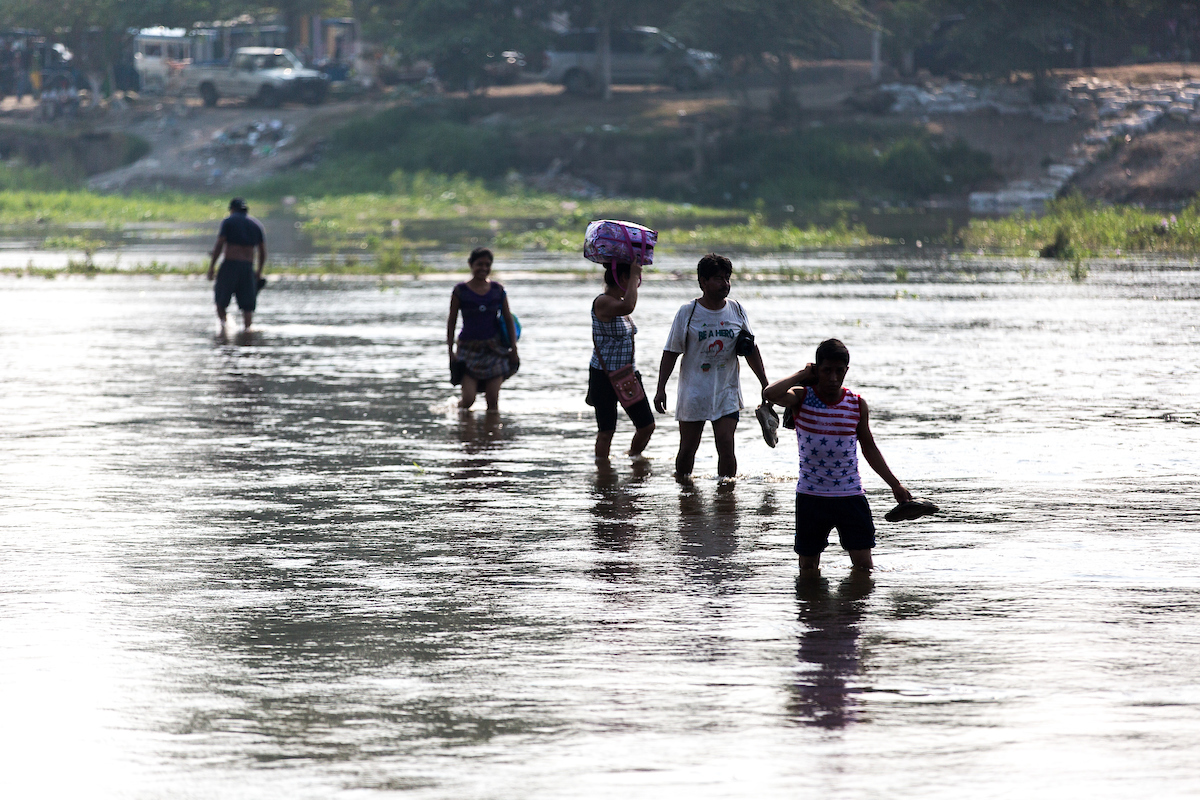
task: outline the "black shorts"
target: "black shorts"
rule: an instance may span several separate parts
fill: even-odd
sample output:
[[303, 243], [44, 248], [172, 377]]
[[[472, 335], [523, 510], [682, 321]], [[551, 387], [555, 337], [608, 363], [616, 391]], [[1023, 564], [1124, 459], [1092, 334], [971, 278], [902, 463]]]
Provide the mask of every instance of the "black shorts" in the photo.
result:
[[232, 297], [236, 296], [239, 309], [243, 311], [254, 311], [256, 307], [257, 281], [252, 261], [226, 260], [220, 266], [215, 280], [214, 297], [217, 307], [223, 309], [228, 307]]
[[[586, 403], [594, 407], [599, 432], [615, 431], [618, 417], [617, 408], [619, 404], [618, 398], [606, 373], [599, 369], [589, 366], [589, 379]], [[647, 396], [625, 411], [637, 429], [643, 428], [654, 424], [654, 416]], [[642, 382], [640, 372], [635, 372], [640, 385]]]
[[846, 550], [872, 549], [875, 545], [875, 529], [869, 505], [864, 495], [841, 497], [826, 497], [797, 493], [795, 520], [796, 528], [794, 550], [799, 556], [818, 556], [828, 545], [828, 537], [832, 528], [837, 527], [841, 546]]

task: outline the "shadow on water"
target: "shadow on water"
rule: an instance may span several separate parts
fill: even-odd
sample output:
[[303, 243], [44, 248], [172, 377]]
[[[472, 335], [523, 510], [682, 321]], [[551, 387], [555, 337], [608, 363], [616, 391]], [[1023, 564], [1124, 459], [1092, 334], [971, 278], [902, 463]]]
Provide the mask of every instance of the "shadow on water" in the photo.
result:
[[865, 602], [874, 588], [874, 580], [868, 576], [853, 573], [832, 590], [827, 578], [804, 576], [797, 578], [796, 589], [799, 622], [806, 628], [800, 638], [796, 681], [789, 688], [792, 695], [788, 703], [788, 710], [795, 720], [804, 724], [829, 729], [840, 729], [855, 721], [859, 715], [852, 698], [861, 691], [848, 685], [860, 671], [859, 626], [864, 614]]

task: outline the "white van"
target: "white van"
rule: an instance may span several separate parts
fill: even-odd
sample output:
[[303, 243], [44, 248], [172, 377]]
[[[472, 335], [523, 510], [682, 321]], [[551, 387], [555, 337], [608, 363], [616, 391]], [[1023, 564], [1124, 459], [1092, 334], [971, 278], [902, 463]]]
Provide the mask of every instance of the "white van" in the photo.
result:
[[178, 70], [191, 63], [192, 41], [184, 28], [174, 28], [155, 27], [141, 30], [135, 38], [134, 66], [139, 76], [141, 90], [150, 93], [161, 93], [165, 91], [173, 72]]
[[[617, 84], [669, 84], [682, 92], [712, 85], [720, 75], [719, 57], [712, 53], [689, 48], [668, 34], [652, 27], [634, 27], [610, 31], [610, 42], [612, 83]], [[585, 94], [595, 90], [600, 84], [600, 66], [597, 51], [597, 32], [594, 27], [563, 33], [545, 53], [546, 69], [542, 79], [551, 83], [562, 83], [570, 93]]]

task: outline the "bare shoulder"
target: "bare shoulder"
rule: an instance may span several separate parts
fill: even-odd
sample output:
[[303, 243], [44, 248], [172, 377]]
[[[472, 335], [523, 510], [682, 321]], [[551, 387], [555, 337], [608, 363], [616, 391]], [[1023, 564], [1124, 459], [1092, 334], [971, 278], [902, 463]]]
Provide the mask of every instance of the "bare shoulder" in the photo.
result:
[[786, 408], [795, 408], [801, 405], [806, 398], [809, 387], [800, 384], [789, 389], [785, 395], [785, 401], [782, 405]]

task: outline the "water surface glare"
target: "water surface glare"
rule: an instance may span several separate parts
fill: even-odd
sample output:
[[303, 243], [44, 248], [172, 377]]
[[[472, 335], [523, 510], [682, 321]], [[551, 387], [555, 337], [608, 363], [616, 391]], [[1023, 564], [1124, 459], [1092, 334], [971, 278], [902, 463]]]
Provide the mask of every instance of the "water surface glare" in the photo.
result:
[[[891, 496], [873, 472], [864, 473], [880, 536], [873, 581], [850, 580], [845, 555], [831, 547], [821, 582], [799, 583], [792, 551], [795, 443], [766, 448], [748, 412], [739, 428], [739, 482], [718, 488], [710, 436], [701, 447], [695, 488], [682, 489], [669, 477], [678, 434], [662, 417], [643, 470], [617, 459], [609, 472], [590, 460], [594, 423], [584, 400], [592, 282], [511, 280], [509, 297], [524, 326], [521, 371], [504, 389], [500, 419], [455, 413], [443, 344], [450, 283], [277, 282], [264, 293], [254, 335], [216, 337], [208, 283], [172, 278], [0, 279], [0, 516], [0, 688], [6, 701], [0, 752], [5, 797], [172, 798], [692, 798], [1184, 797], [1200, 795], [1200, 579], [1196, 544], [1200, 447], [1200, 272], [1139, 270], [1067, 283], [738, 284], [773, 379], [804, 364], [820, 338], [839, 336], [853, 353], [847, 384], [870, 400], [876, 438], [898, 477], [945, 512], [917, 523], [883, 523]], [[651, 383], [673, 311], [694, 295], [692, 282], [646, 282], [638, 311], [640, 368]], [[616, 443], [626, 445], [632, 428], [622, 417]], [[758, 396], [753, 376], [743, 369], [747, 398]]]

